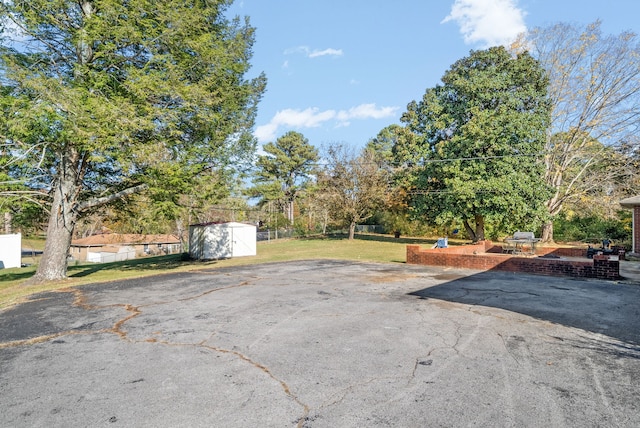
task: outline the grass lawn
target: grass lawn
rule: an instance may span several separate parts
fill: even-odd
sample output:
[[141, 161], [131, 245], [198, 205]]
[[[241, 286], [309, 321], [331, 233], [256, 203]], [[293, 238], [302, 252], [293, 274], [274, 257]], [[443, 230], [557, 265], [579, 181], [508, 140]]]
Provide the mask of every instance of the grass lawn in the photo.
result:
[[[214, 268], [294, 260], [317, 259], [335, 259], [389, 263], [404, 263], [406, 258], [406, 245], [412, 243], [430, 245], [434, 243], [434, 239], [393, 238], [388, 236], [374, 235], [358, 235], [352, 242], [342, 236], [271, 241], [257, 243], [257, 256], [235, 258], [223, 260], [204, 262], [182, 260], [182, 255], [174, 255], [143, 258], [115, 263], [71, 265], [68, 269], [68, 279], [60, 282], [28, 286], [22, 285], [24, 281], [31, 277], [36, 269], [35, 265], [23, 268], [6, 269], [0, 270], [0, 309], [19, 303], [25, 297], [38, 292], [60, 289], [79, 285], [156, 275], [174, 272], [180, 272]], [[27, 258], [22, 261], [31, 264], [36, 258]]]

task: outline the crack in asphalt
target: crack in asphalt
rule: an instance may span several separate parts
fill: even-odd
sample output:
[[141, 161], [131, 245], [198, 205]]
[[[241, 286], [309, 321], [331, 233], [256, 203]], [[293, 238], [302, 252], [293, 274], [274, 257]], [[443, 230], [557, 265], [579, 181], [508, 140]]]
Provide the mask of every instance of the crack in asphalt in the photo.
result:
[[365, 386], [379, 380], [392, 379], [396, 378], [382, 377], [378, 378], [374, 377], [360, 382], [350, 384], [347, 386], [333, 393], [332, 396], [335, 397], [332, 401], [328, 401], [328, 399], [323, 403], [319, 405], [319, 410], [327, 408], [333, 406], [342, 402], [347, 396], [351, 392], [356, 388]]
[[429, 358], [431, 356], [432, 352], [439, 348], [433, 348], [425, 355], [427, 356], [420, 357], [416, 357], [415, 360], [414, 366], [411, 374], [407, 383], [407, 385], [411, 384], [415, 379], [415, 376], [419, 365], [426, 366], [430, 366], [433, 364], [433, 360]]
[[602, 384], [600, 374], [598, 373], [598, 369], [596, 365], [591, 357], [585, 354], [585, 361], [590, 373], [591, 373], [596, 392], [604, 408], [607, 412], [610, 418], [614, 420], [616, 426], [619, 426], [620, 424], [616, 413], [612, 407], [610, 400], [607, 398], [607, 394]]
[[268, 367], [253, 360], [249, 357], [237, 351], [220, 348], [208, 345], [204, 341], [194, 346], [200, 347], [224, 354], [231, 354], [252, 365], [265, 373], [273, 380], [280, 384], [285, 394], [291, 398], [295, 402], [303, 408], [303, 415], [297, 419], [298, 425], [297, 423], [298, 428], [301, 428], [310, 411], [310, 407], [301, 401], [297, 396], [292, 393], [290, 388], [286, 382], [276, 377]]
[[[215, 332], [206, 340], [196, 344], [182, 343], [176, 343], [151, 337], [141, 340], [135, 340], [130, 338], [127, 331], [123, 329], [125, 323], [143, 314], [142, 308], [169, 304], [173, 301], [151, 303], [138, 306], [120, 303], [105, 305], [95, 305], [88, 303], [87, 295], [83, 290], [76, 288], [57, 289], [57, 292], [73, 294], [74, 299], [71, 305], [89, 311], [112, 308], [123, 308], [129, 315], [116, 321], [110, 329], [90, 330], [69, 330], [52, 334], [21, 340], [0, 343], [0, 349], [11, 348], [42, 343], [65, 336], [82, 334], [89, 335], [108, 333], [117, 335], [120, 339], [130, 343], [155, 343], [166, 346], [185, 347], [198, 347], [219, 353], [233, 355], [265, 373], [273, 380], [279, 384], [286, 395], [303, 408], [303, 414], [296, 420], [298, 428], [302, 428], [310, 412], [310, 407], [293, 394], [288, 384], [283, 380], [276, 377], [268, 367], [235, 350], [230, 350], [209, 345], [205, 342], [214, 336]], [[208, 290], [195, 296], [177, 299], [180, 302], [196, 300], [215, 292], [251, 285], [253, 281], [244, 281], [237, 284]]]
[[209, 338], [198, 343], [180, 343], [163, 340], [159, 340], [155, 338], [149, 338], [141, 341], [129, 341], [132, 343], [155, 343], [162, 345], [173, 347], [188, 347], [201, 348], [218, 353], [232, 355], [248, 363], [266, 374], [273, 380], [279, 384], [286, 395], [303, 408], [303, 415], [296, 420], [298, 428], [300, 428], [308, 416], [310, 411], [310, 407], [299, 399], [296, 395], [292, 393], [291, 389], [287, 383], [275, 376], [269, 368], [246, 355], [238, 351], [218, 347], [206, 344]]
[[499, 338], [500, 336], [500, 338], [507, 353], [514, 361], [519, 367], [521, 366], [520, 362], [513, 353], [508, 345], [507, 341], [501, 333], [497, 332], [496, 333]]
[[76, 288], [65, 288], [54, 291], [58, 293], [70, 293], [74, 295], [74, 299], [70, 306], [79, 307], [87, 311], [93, 311], [101, 309], [114, 308], [122, 308], [129, 312], [133, 312], [132, 314], [116, 322], [113, 327], [109, 329], [89, 330], [72, 329], [60, 332], [24, 339], [5, 342], [0, 342], [0, 349], [4, 349], [32, 345], [45, 342], [62, 337], [74, 335], [89, 335], [109, 333], [119, 335], [122, 339], [126, 339], [126, 333], [121, 328], [124, 323], [137, 316], [140, 312], [138, 308], [130, 305], [122, 304], [116, 304], [100, 306], [88, 304], [86, 297], [83, 291]]
[[[178, 299], [176, 300], [181, 302], [188, 301], [196, 300], [207, 295], [220, 291], [236, 288], [252, 285], [252, 281], [243, 281], [241, 283], [223, 287], [221, 287], [209, 290], [195, 296]], [[254, 279], [260, 279], [259, 277]]]

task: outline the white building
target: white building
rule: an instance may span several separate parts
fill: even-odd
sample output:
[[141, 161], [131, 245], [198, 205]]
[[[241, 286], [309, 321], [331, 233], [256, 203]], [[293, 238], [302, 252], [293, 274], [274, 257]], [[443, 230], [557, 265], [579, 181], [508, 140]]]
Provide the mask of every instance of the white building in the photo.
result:
[[21, 234], [8, 234], [0, 235], [0, 268], [10, 268], [21, 267]]
[[257, 229], [255, 225], [233, 222], [227, 223], [216, 223], [193, 225], [189, 226], [189, 253], [191, 258], [203, 260], [209, 260], [256, 255], [256, 233]]

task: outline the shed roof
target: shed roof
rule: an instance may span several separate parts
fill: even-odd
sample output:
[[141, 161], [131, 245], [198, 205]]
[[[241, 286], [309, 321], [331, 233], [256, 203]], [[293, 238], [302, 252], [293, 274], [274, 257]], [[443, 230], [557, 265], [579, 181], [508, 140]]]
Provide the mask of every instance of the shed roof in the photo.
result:
[[254, 224], [238, 222], [208, 222], [210, 223], [206, 223], [196, 224], [190, 225], [190, 227], [207, 227], [211, 226], [216, 227], [233, 228], [246, 227], [251, 227], [255, 228], [256, 226]]
[[640, 195], [624, 199], [619, 202], [621, 206], [625, 207], [626, 208], [632, 208], [636, 206], [640, 206]]

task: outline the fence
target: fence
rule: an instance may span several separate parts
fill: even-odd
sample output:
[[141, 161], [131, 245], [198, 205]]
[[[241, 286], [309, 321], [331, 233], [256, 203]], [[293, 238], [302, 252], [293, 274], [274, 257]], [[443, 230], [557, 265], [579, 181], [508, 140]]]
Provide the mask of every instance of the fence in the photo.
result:
[[356, 227], [355, 231], [361, 233], [376, 233], [380, 234], [384, 233], [384, 227], [381, 225], [356, 225]]
[[[311, 231], [303, 232], [291, 228], [289, 229], [284, 229], [258, 231], [256, 235], [256, 241], [267, 241], [281, 239], [323, 235], [323, 233], [319, 231], [315, 232]], [[356, 225], [356, 233], [385, 233], [382, 225]], [[333, 228], [331, 229], [327, 229], [324, 234], [347, 234], [349, 229], [339, 228]]]
[[266, 241], [279, 239], [290, 238], [294, 237], [301, 236], [300, 234], [296, 234], [295, 230], [291, 229], [281, 229], [277, 230], [258, 231], [256, 235], [257, 241]]

